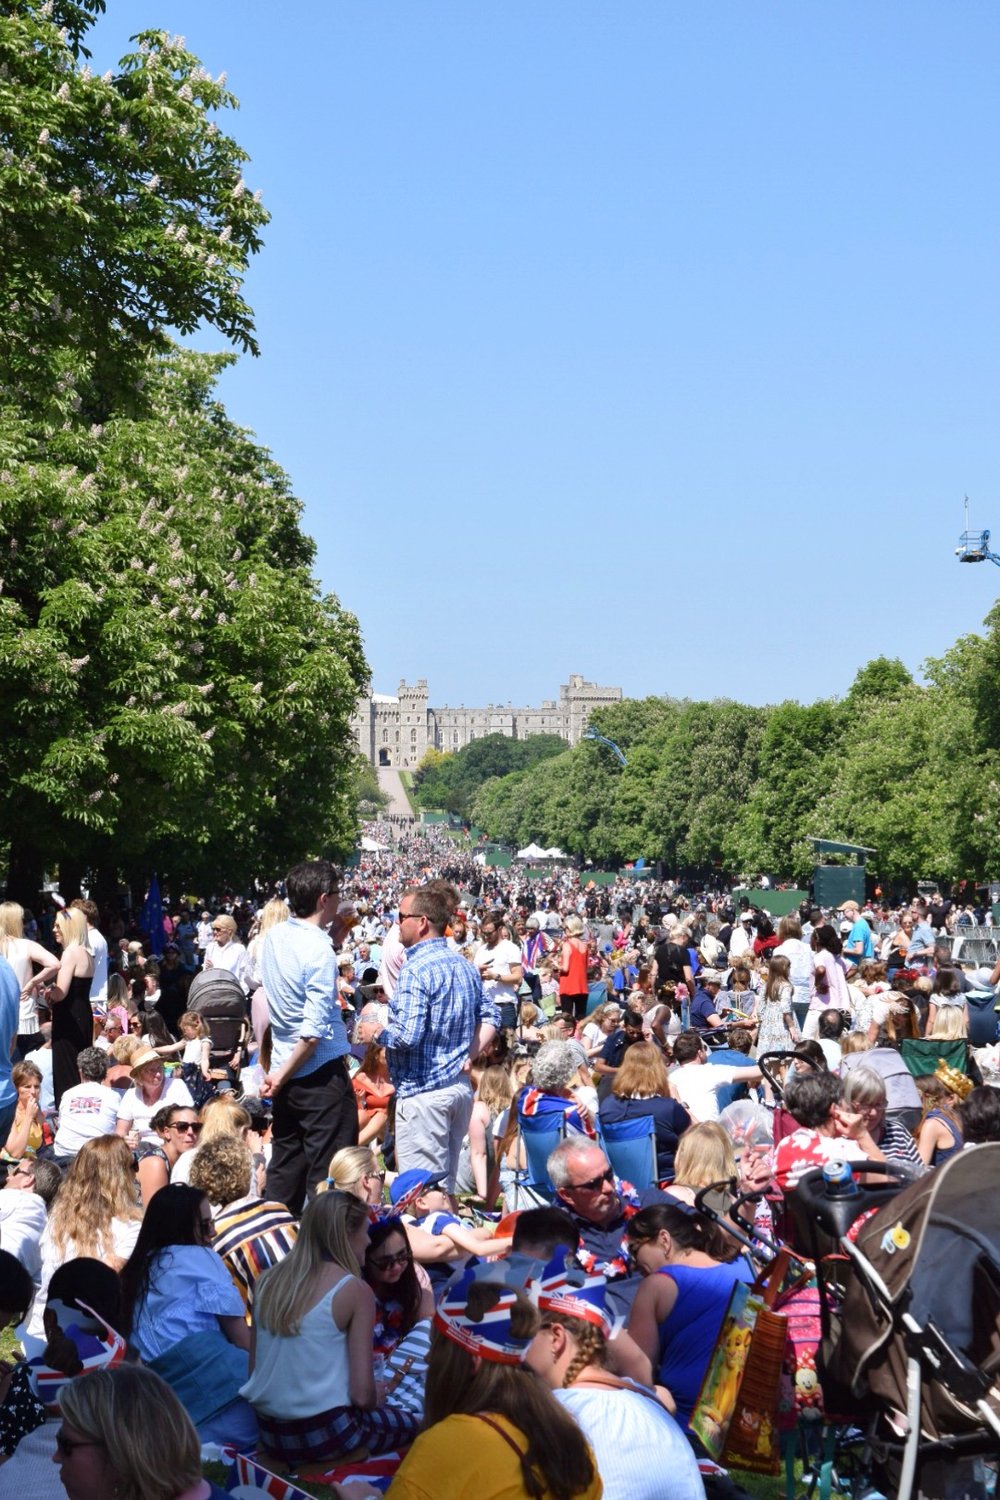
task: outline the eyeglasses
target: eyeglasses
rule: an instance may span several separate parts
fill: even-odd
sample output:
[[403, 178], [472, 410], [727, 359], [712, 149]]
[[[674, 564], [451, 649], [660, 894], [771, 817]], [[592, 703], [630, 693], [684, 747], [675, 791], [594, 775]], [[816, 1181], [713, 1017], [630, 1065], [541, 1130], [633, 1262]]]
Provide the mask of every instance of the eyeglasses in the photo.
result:
[[384, 1182], [386, 1177], [385, 1171], [372, 1170], [362, 1174], [362, 1180], [369, 1180], [374, 1179], [380, 1182]]
[[197, 1135], [201, 1133], [203, 1127], [201, 1122], [193, 1121], [173, 1121], [167, 1128], [187, 1133], [189, 1132]]
[[55, 1437], [55, 1445], [58, 1452], [64, 1457], [70, 1457], [76, 1449], [86, 1447], [104, 1447], [101, 1443], [92, 1440], [76, 1439], [70, 1439], [60, 1430]]
[[408, 912], [404, 913], [400, 912], [399, 919], [400, 924], [404, 921], [410, 919], [419, 919], [425, 914], [413, 912]]
[[575, 1191], [579, 1190], [598, 1191], [605, 1183], [613, 1183], [614, 1179], [613, 1171], [609, 1167], [600, 1174], [591, 1179], [576, 1184], [567, 1184], [567, 1188]]
[[403, 1266], [411, 1260], [411, 1252], [407, 1249], [392, 1255], [378, 1259], [372, 1258], [369, 1263], [378, 1270], [388, 1270], [398, 1265]]
[[34, 1177], [35, 1173], [33, 1167], [25, 1167], [22, 1163], [18, 1163], [12, 1167], [9, 1173], [10, 1176], [17, 1176]]

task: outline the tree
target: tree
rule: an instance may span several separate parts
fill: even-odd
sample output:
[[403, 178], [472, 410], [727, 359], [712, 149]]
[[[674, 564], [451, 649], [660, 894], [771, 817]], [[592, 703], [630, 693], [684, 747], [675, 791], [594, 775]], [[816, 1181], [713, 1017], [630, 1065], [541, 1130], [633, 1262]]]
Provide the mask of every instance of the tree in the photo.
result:
[[480, 788], [492, 778], [501, 778], [559, 754], [567, 748], [564, 740], [553, 734], [540, 734], [519, 741], [497, 733], [473, 741], [457, 752], [446, 754], [430, 750], [423, 758], [414, 777], [414, 794], [423, 808], [443, 808], [466, 820], [470, 817], [473, 803]]
[[0, 302], [4, 310], [4, 336], [0, 343], [0, 391], [17, 394], [19, 405], [52, 420], [60, 406], [95, 422], [140, 402], [147, 355], [168, 346], [168, 330], [190, 333], [209, 323], [241, 350], [256, 352], [252, 314], [242, 295], [242, 277], [268, 215], [240, 175], [247, 155], [211, 116], [237, 103], [222, 77], [214, 81], [179, 39], [157, 31], [143, 33], [117, 71], [97, 77], [81, 59], [84, 38], [104, 0], [9, 0], [0, 31]]
[[817, 828], [816, 809], [835, 776], [842, 731], [846, 718], [843, 707], [830, 700], [820, 700], [809, 706], [787, 701], [772, 709], [762, 736], [758, 772], [755, 783], [734, 824], [731, 851], [732, 868], [747, 872], [769, 872], [803, 881], [809, 878], [816, 859], [809, 838], [823, 831]]
[[154, 866], [193, 880], [277, 872], [290, 857], [307, 852], [346, 851], [353, 839], [355, 812], [347, 747], [350, 714], [367, 675], [357, 623], [332, 597], [320, 597], [309, 571], [314, 546], [299, 528], [301, 510], [282, 471], [212, 397], [212, 381], [223, 358], [179, 352], [147, 364], [148, 413], [53, 435], [41, 460], [22, 425], [23, 449], [0, 475], [0, 527], [7, 542], [0, 607], [0, 820], [12, 839], [11, 888], [34, 895], [43, 863], [63, 865], [69, 890], [86, 867], [140, 874]]

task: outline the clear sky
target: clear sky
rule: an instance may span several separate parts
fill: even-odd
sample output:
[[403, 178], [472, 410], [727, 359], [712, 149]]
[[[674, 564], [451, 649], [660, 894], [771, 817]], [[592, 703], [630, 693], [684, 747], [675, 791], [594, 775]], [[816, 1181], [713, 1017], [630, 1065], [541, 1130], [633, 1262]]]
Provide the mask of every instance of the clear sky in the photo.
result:
[[1000, 527], [997, 457], [1000, 357], [997, 61], [1000, 11], [991, 0], [826, 0], [685, 0], [301, 0], [109, 0], [94, 51], [102, 69], [147, 25], [179, 32], [214, 74], [224, 69], [243, 107], [226, 124], [253, 156], [245, 175], [274, 215], [247, 282], [263, 352], [226, 375], [221, 395], [289, 472], [317, 546], [318, 579], [360, 617], [376, 691], [426, 675], [432, 703], [538, 702], [575, 671], [626, 691], [764, 702], [845, 692], [858, 667], [875, 654], [898, 655], [913, 669], [980, 624], [1000, 585], [993, 566], [961, 567], [954, 558], [967, 491], [973, 525]]

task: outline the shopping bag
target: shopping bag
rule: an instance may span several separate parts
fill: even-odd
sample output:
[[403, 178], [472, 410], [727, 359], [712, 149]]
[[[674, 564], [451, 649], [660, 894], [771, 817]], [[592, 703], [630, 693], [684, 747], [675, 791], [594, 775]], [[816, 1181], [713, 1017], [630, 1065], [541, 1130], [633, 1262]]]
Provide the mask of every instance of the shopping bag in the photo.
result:
[[739, 1282], [734, 1284], [729, 1303], [690, 1421], [690, 1428], [714, 1460], [720, 1461], [731, 1420], [735, 1411], [755, 1323], [763, 1305], [762, 1299], [753, 1293], [750, 1284]]

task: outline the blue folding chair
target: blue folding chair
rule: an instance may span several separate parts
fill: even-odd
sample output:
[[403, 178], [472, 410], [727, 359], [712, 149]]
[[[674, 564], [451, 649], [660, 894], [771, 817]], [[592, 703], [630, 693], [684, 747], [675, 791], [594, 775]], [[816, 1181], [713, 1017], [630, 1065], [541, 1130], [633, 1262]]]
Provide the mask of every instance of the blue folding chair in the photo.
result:
[[611, 1122], [598, 1119], [597, 1126], [598, 1139], [617, 1177], [628, 1182], [639, 1192], [657, 1184], [657, 1170], [655, 1122], [651, 1116], [633, 1116], [627, 1119]]
[[519, 1116], [519, 1136], [524, 1148], [525, 1167], [518, 1174], [520, 1183], [537, 1194], [550, 1200], [555, 1198], [556, 1189], [548, 1175], [547, 1162], [549, 1155], [565, 1138], [564, 1119], [544, 1116]]

